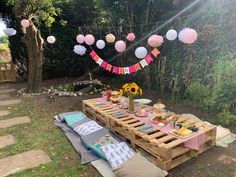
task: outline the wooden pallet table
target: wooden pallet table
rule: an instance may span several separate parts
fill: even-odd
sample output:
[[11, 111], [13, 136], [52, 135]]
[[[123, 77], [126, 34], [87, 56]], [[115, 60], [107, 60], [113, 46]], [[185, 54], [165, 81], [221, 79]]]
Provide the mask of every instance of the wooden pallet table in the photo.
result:
[[[107, 105], [96, 107], [95, 104], [100, 101], [97, 99], [92, 99], [88, 100], [83, 100], [83, 112], [90, 117], [95, 120], [104, 124], [108, 128], [113, 131], [118, 133], [130, 141], [133, 148], [137, 149], [141, 149], [152, 162], [165, 170], [169, 170], [181, 164], [207, 150], [215, 145], [216, 133], [216, 126], [203, 121], [194, 119], [181, 117], [178, 121], [182, 123], [189, 123], [193, 124], [205, 133], [205, 143], [201, 151], [196, 151], [191, 149], [184, 146], [184, 141], [175, 137], [174, 135], [164, 133], [157, 129], [154, 129], [152, 132], [146, 133], [139, 131], [140, 126], [144, 125], [144, 123], [134, 117], [126, 115], [128, 114], [113, 116], [121, 110], [116, 109], [110, 105]], [[151, 111], [153, 107], [145, 105], [138, 105], [139, 108], [144, 108]]]

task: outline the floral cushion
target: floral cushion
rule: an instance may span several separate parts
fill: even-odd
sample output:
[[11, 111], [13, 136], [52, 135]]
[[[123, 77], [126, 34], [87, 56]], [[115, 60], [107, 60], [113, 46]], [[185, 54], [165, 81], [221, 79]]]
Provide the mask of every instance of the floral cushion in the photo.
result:
[[80, 125], [75, 128], [74, 127], [74, 131], [78, 133], [80, 136], [84, 136], [90, 134], [103, 128], [103, 127], [98, 124], [94, 121], [90, 121], [85, 123], [81, 125]]

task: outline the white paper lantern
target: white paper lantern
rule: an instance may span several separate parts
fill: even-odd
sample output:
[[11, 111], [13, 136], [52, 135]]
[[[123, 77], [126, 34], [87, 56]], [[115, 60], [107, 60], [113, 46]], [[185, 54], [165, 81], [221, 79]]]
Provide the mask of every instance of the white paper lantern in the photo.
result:
[[74, 49], [73, 51], [77, 54], [82, 56], [83, 55], [86, 53], [86, 48], [82, 45], [76, 45], [75, 44]]
[[183, 42], [184, 34], [189, 28], [186, 28], [180, 31], [178, 36], [179, 40], [179, 41]]
[[144, 47], [138, 47], [135, 51], [135, 56], [140, 59], [142, 59], [146, 57], [148, 52], [146, 48]]
[[178, 35], [176, 31], [174, 29], [170, 29], [166, 34], [166, 38], [171, 41], [175, 40], [176, 39]]
[[8, 36], [12, 36], [16, 34], [16, 30], [12, 28], [7, 28], [2, 31]]
[[47, 42], [51, 44], [55, 43], [56, 39], [54, 36], [48, 36], [47, 38]]
[[103, 49], [105, 46], [105, 41], [100, 39], [100, 41], [99, 39], [96, 43], [97, 48], [99, 49]]

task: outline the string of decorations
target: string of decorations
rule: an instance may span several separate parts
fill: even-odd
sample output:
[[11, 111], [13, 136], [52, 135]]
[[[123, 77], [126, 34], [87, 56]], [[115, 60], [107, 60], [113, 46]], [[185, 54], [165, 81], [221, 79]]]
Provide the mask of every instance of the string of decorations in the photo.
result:
[[[82, 34], [78, 34], [76, 37], [77, 45], [75, 45], [73, 51], [77, 54], [82, 56], [86, 54], [86, 47], [82, 45], [84, 43], [89, 46], [90, 46], [92, 50], [90, 55], [96, 63], [104, 69], [113, 73], [118, 74], [131, 74], [141, 69], [140, 65], [143, 68], [151, 63], [153, 60], [152, 56], [150, 55], [145, 47], [141, 46], [135, 49], [135, 56], [139, 59], [143, 59], [134, 65], [127, 67], [119, 67], [110, 65], [98, 56], [92, 48], [91, 46], [96, 42], [96, 47], [101, 50], [105, 48], [106, 42], [114, 44], [114, 49], [119, 53], [124, 53], [127, 49], [126, 43], [124, 40], [120, 40], [116, 41], [115, 34], [110, 33], [105, 36], [105, 41], [102, 39], [96, 40], [94, 36], [91, 34], [86, 34], [85, 36]], [[178, 38], [182, 42], [186, 44], [193, 44], [197, 39], [198, 34], [197, 34], [196, 30], [189, 28], [185, 28], [178, 33], [173, 29], [168, 30], [165, 36], [167, 40], [172, 41], [176, 40]], [[160, 53], [157, 47], [161, 46], [164, 42], [163, 36], [155, 34], [151, 34], [153, 35], [149, 36], [147, 41], [148, 45], [154, 48], [151, 53], [153, 56], [157, 57]], [[12, 28], [4, 28], [4, 33], [9, 36], [12, 36], [16, 34], [16, 30]], [[131, 32], [126, 36], [126, 40], [130, 42], [134, 42], [136, 38], [135, 33]], [[56, 38], [52, 35], [47, 37], [47, 41], [50, 45], [56, 42]], [[30, 24], [26, 18], [21, 21], [21, 26], [24, 28], [28, 28]]]

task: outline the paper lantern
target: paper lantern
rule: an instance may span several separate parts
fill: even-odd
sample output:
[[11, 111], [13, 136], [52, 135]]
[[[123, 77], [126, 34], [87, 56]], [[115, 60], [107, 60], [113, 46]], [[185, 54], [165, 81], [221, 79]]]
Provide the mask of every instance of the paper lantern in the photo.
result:
[[127, 40], [131, 42], [135, 40], [136, 37], [134, 33], [132, 32], [133, 33], [129, 33], [126, 38]]
[[148, 40], [148, 44], [152, 47], [157, 47], [161, 46], [164, 41], [162, 36], [157, 35], [153, 35], [149, 37]]
[[7, 28], [2, 31], [8, 36], [12, 36], [16, 34], [16, 30], [12, 28]]
[[74, 49], [73, 51], [77, 54], [82, 56], [83, 55], [86, 53], [86, 48], [82, 45], [76, 45], [75, 44]]
[[99, 39], [96, 43], [97, 48], [99, 49], [103, 49], [105, 46], [105, 41], [100, 39], [100, 41]]
[[126, 47], [126, 43], [122, 40], [120, 40], [115, 43], [115, 48], [117, 52], [121, 52], [125, 51]]
[[26, 28], [29, 27], [29, 23], [30, 25], [29, 20], [25, 19], [24, 19], [20, 21], [22, 22], [21, 23], [22, 27]]
[[146, 57], [148, 52], [147, 53], [147, 49], [144, 47], [138, 47], [135, 51], [135, 55], [137, 58], [142, 59]]
[[186, 44], [190, 44], [194, 43], [197, 39], [197, 35], [198, 37], [196, 30], [189, 28], [183, 33], [183, 41], [182, 42]]
[[180, 31], [178, 36], [179, 40], [179, 41], [183, 42], [184, 34], [188, 29], [189, 28], [186, 28]]
[[85, 39], [84, 35], [80, 34], [78, 36], [77, 34], [76, 41], [81, 44], [83, 43]]
[[54, 36], [48, 36], [47, 38], [47, 42], [51, 44], [55, 43], [56, 39]]
[[176, 31], [174, 29], [170, 29], [166, 34], [166, 38], [171, 41], [175, 40], [176, 39], [178, 35]]
[[115, 38], [116, 39], [114, 35], [110, 33], [108, 34], [107, 34], [105, 38], [107, 39], [105, 40], [109, 43], [111, 43], [115, 42]]
[[95, 39], [93, 35], [91, 34], [87, 34], [85, 37], [85, 43], [88, 45], [93, 45], [95, 41]]

